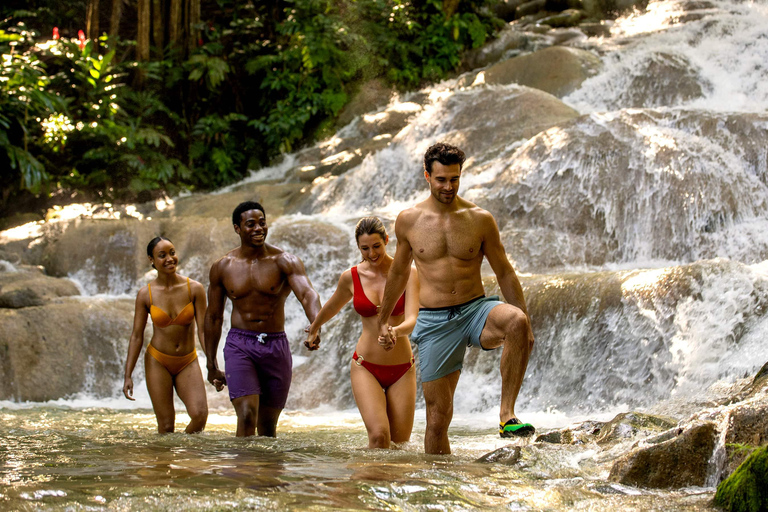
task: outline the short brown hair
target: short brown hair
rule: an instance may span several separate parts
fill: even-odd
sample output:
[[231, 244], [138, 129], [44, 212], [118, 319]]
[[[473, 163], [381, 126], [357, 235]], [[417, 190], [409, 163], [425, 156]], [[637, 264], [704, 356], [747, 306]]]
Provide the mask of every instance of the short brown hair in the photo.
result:
[[365, 234], [369, 235], [374, 234], [379, 234], [384, 241], [388, 237], [387, 232], [381, 220], [376, 217], [364, 217], [359, 220], [355, 229], [355, 236], [356, 242], [359, 242], [359, 237]]
[[460, 168], [461, 169], [466, 159], [465, 154], [462, 150], [455, 146], [445, 143], [440, 142], [429, 147], [424, 156], [424, 168], [427, 173], [431, 175], [433, 162], [437, 161], [444, 165], [448, 165], [459, 164]]

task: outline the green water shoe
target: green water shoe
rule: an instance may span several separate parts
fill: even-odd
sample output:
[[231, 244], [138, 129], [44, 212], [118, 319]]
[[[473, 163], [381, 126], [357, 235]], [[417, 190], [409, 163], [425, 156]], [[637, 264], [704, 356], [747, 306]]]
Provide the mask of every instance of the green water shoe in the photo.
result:
[[504, 424], [499, 424], [499, 435], [503, 438], [522, 437], [524, 438], [533, 436], [535, 432], [535, 428], [529, 423], [521, 423], [519, 419], [513, 417]]

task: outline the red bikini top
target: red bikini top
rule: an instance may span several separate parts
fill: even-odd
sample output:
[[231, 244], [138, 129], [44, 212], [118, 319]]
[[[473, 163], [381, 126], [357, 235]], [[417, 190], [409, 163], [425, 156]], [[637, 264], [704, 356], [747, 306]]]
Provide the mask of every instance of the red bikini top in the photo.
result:
[[[375, 316], [378, 312], [378, 306], [372, 303], [365, 294], [358, 273], [356, 266], [351, 268], [354, 288], [353, 301], [353, 307], [357, 313], [364, 317], [368, 317]], [[400, 316], [404, 314], [405, 310], [405, 293], [403, 293], [392, 311], [392, 316]]]

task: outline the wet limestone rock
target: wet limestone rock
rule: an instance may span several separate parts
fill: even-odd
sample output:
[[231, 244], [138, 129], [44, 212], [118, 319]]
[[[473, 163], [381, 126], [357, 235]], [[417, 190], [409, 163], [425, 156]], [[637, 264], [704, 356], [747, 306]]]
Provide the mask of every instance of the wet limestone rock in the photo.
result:
[[624, 455], [615, 461], [610, 472], [609, 479], [623, 484], [641, 487], [671, 489], [693, 486], [705, 486], [708, 472], [708, 462], [712, 456], [717, 441], [718, 433], [714, 422], [703, 422], [692, 426], [670, 440], [638, 449]]
[[599, 57], [585, 50], [560, 46], [555, 46], [540, 50], [530, 54], [517, 57], [496, 64], [485, 71], [485, 84], [503, 84], [516, 83], [544, 91], [561, 98], [577, 89], [583, 81], [597, 73], [602, 65]]
[[575, 426], [551, 431], [540, 435], [536, 438], [536, 442], [543, 442], [555, 444], [582, 444], [594, 441], [602, 428], [605, 424], [601, 422], [593, 421], [586, 421]]
[[[578, 116], [578, 112], [553, 96], [534, 88], [510, 86], [510, 88], [498, 89], [494, 87], [487, 87], [480, 92], [474, 95], [475, 99], [469, 102], [455, 96], [445, 100], [442, 115], [450, 115], [452, 125], [458, 128], [440, 137], [443, 141], [461, 147], [467, 155], [487, 154], [493, 151], [500, 151], [513, 142], [529, 138], [551, 127], [573, 119]], [[405, 134], [403, 138], [413, 136], [410, 132]]]
[[676, 426], [677, 422], [673, 419], [636, 412], [629, 412], [619, 414], [609, 422], [602, 426], [596, 440], [597, 444], [605, 444], [626, 439], [633, 439], [639, 437], [644, 437], [668, 430]]
[[729, 478], [719, 484], [714, 500], [715, 504], [729, 512], [756, 512], [768, 510], [768, 447], [763, 447], [754, 451], [738, 468]]
[[746, 458], [748, 452], [740, 448], [744, 446], [768, 446], [768, 404], [759, 405], [755, 404], [736, 407], [730, 412], [725, 437], [725, 446], [728, 463], [727, 462], [726, 474], [732, 473]]
[[114, 386], [122, 371], [127, 343], [131, 330], [134, 305], [132, 299], [92, 299], [85, 301], [78, 298], [58, 298], [50, 304], [16, 309], [0, 309], [0, 400], [33, 401], [50, 401], [85, 391], [97, 396], [111, 396], [115, 391]]
[[486, 454], [477, 459], [476, 462], [485, 463], [499, 463], [507, 465], [515, 465], [522, 459], [522, 452], [521, 447], [509, 445], [511, 446], [506, 446], [493, 451]]
[[79, 291], [74, 283], [68, 279], [46, 276], [40, 268], [34, 267], [23, 267], [13, 272], [0, 272], [0, 308], [19, 308], [42, 305], [54, 298], [79, 295]]

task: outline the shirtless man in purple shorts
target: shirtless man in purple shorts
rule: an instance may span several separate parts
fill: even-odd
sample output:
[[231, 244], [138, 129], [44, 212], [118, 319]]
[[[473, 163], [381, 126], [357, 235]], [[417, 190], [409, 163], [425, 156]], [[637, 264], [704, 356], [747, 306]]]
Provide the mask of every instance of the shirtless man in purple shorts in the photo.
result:
[[[310, 283], [301, 259], [265, 242], [268, 230], [264, 208], [258, 203], [249, 201], [239, 204], [233, 212], [234, 231], [240, 236], [240, 247], [231, 251], [211, 266], [208, 294], [208, 306], [205, 318], [205, 349], [207, 360], [208, 380], [219, 392], [226, 384], [238, 419], [236, 435], [240, 437], [255, 435], [275, 437], [278, 418], [286, 402], [292, 375], [292, 359], [288, 341], [284, 330], [285, 316], [284, 307], [287, 296], [292, 291], [301, 303], [309, 321], [313, 322], [321, 307], [319, 296]], [[227, 296], [232, 302], [231, 328], [227, 336], [224, 352], [226, 374], [219, 369], [216, 355], [221, 334], [224, 308]], [[320, 340], [316, 340], [310, 350], [316, 349]]]

